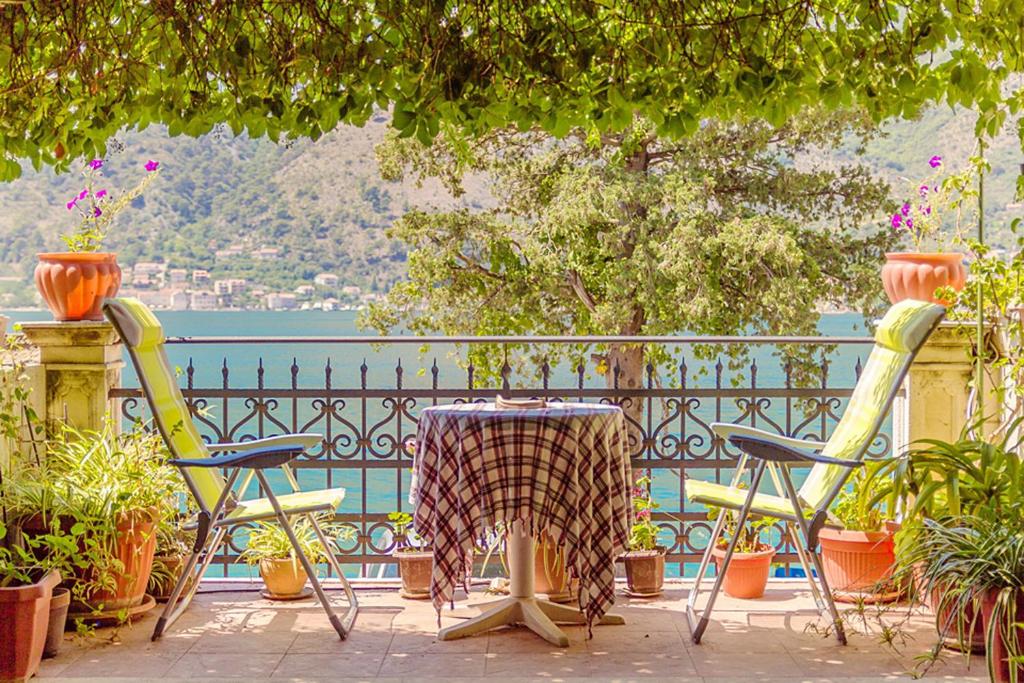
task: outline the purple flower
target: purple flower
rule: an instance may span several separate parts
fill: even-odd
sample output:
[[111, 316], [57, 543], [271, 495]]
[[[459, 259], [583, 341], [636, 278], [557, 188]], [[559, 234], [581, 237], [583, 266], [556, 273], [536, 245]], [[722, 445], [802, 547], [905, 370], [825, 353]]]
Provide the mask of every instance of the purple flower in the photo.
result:
[[910, 207], [909, 203], [904, 203], [901, 208], [901, 212], [903, 216], [908, 216], [911, 207]]
[[72, 210], [74, 209], [77, 203], [77, 199], [73, 199], [73, 200], [69, 202], [66, 204], [67, 210], [71, 211]]
[[902, 223], [902, 219], [901, 214], [897, 213], [892, 216], [891, 222], [893, 229], [899, 229]]
[[909, 217], [906, 221], [906, 225], [907, 229], [912, 229], [913, 227], [913, 219]]
[[926, 215], [930, 215], [932, 211], [932, 209], [929, 204], [928, 206], [923, 207], [923, 213]]
[[156, 171], [159, 167], [159, 163], [153, 160], [149, 160], [145, 165], [145, 169], [149, 172]]
[[926, 198], [929, 192], [929, 187], [926, 185], [921, 185], [919, 188], [919, 194], [922, 199]]
[[93, 215], [94, 217], [98, 217], [102, 215], [102, 210], [98, 207], [94, 207]]
[[89, 194], [89, 190], [88, 189], [84, 189], [77, 195], [77, 200], [81, 200], [85, 199], [88, 195]]
[[107, 195], [107, 190], [103, 189], [95, 193], [95, 198], [97, 199], [101, 199]]
[[931, 157], [929, 161], [929, 165], [933, 168], [939, 168], [942, 164], [942, 157], [937, 155], [932, 157]]
[[102, 159], [94, 159], [88, 163], [90, 169], [96, 170], [101, 169], [104, 163]]

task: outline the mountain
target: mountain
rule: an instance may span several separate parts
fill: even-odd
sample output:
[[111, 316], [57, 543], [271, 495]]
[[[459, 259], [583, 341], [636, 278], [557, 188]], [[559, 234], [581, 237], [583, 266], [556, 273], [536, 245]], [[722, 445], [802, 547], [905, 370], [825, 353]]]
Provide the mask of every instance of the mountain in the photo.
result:
[[[411, 206], [490, 206], [486, 181], [467, 182], [467, 194], [454, 201], [437, 182], [418, 188], [413, 182], [393, 183], [380, 180], [373, 149], [389, 127], [386, 115], [380, 114], [362, 128], [342, 127], [318, 140], [280, 144], [215, 132], [201, 138], [171, 137], [160, 127], [124, 134], [111, 147], [103, 171], [111, 189], [132, 186], [144, 172], [142, 166], [148, 158], [161, 162], [161, 177], [119, 217], [106, 242], [128, 266], [140, 261], [162, 261], [170, 267], [209, 270], [213, 279], [241, 277], [272, 290], [290, 291], [323, 271], [335, 273], [341, 286], [356, 285], [366, 292], [383, 293], [406, 272], [404, 246], [386, 239], [385, 228]], [[0, 305], [26, 305], [36, 300], [30, 281], [37, 251], [61, 249], [59, 234], [74, 228], [74, 218], [64, 204], [81, 189], [81, 177], [74, 173], [56, 175], [48, 168], [38, 173], [27, 167], [21, 179], [0, 186]], [[975, 146], [972, 115], [943, 108], [926, 112], [919, 120], [886, 125], [883, 136], [867, 145], [860, 159], [892, 183], [896, 197], [911, 194], [915, 181], [928, 173], [927, 159], [941, 154], [952, 169], [965, 162]], [[1008, 223], [1024, 212], [1013, 196], [1022, 155], [1015, 134], [1000, 135], [987, 152], [993, 169], [985, 184], [989, 241], [1005, 248], [1013, 244]], [[280, 258], [260, 261], [250, 255], [261, 247], [278, 247]], [[855, 158], [858, 151], [851, 145], [832, 154], [836, 162]], [[242, 254], [218, 261], [216, 251], [238, 246]]]

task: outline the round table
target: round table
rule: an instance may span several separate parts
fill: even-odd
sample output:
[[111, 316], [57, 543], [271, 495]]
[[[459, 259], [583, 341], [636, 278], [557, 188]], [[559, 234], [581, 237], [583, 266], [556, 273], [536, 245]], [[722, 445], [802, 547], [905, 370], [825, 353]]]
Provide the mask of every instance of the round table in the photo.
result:
[[[568, 637], [554, 622], [585, 624], [623, 624], [622, 617], [606, 613], [614, 598], [614, 561], [626, 548], [631, 520], [629, 493], [632, 482], [623, 413], [617, 406], [573, 403], [550, 403], [542, 408], [499, 408], [490, 402], [426, 408], [421, 415], [417, 436], [413, 493], [416, 531], [433, 543], [434, 563], [431, 591], [437, 610], [452, 597], [456, 578], [467, 570], [466, 560], [483, 528], [503, 523], [508, 531], [506, 547], [510, 571], [510, 597], [489, 605], [485, 612], [458, 625], [440, 629], [439, 640], [452, 640], [511, 624], [522, 624], [556, 646], [567, 647]], [[580, 609], [538, 598], [534, 594], [534, 541], [530, 532], [546, 531], [566, 550], [567, 566], [581, 582]]]

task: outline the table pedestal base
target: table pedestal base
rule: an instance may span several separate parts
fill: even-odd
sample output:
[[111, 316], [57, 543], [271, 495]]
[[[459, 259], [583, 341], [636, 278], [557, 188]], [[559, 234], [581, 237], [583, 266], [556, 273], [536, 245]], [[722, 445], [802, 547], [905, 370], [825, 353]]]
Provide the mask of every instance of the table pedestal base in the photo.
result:
[[[569, 647], [568, 636], [554, 623], [586, 624], [586, 617], [579, 609], [534, 597], [534, 540], [526, 533], [522, 523], [514, 522], [508, 535], [507, 550], [510, 567], [510, 597], [487, 605], [489, 609], [461, 624], [440, 629], [438, 636], [439, 640], [446, 641], [475, 635], [501, 626], [522, 624], [555, 646]], [[607, 614], [598, 623], [604, 625], [621, 625], [625, 623], [622, 616]]]
[[[475, 635], [501, 626], [522, 624], [552, 644], [559, 647], [568, 647], [569, 643], [568, 636], [554, 623], [586, 624], [585, 615], [576, 608], [542, 599], [510, 597], [499, 601], [489, 610], [460, 624], [444, 628], [438, 634], [439, 640], [446, 641]], [[606, 614], [598, 623], [605, 625], [621, 625], [625, 623], [624, 619], [619, 615]]]

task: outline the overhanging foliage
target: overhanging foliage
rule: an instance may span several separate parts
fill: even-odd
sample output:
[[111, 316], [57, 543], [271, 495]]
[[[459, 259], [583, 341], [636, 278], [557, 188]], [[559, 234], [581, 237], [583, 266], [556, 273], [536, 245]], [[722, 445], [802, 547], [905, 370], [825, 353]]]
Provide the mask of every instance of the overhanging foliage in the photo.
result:
[[65, 168], [75, 158], [102, 155], [108, 138], [123, 127], [165, 123], [173, 134], [200, 135], [221, 122], [253, 136], [318, 136], [342, 122], [362, 124], [375, 108], [392, 107], [395, 127], [428, 143], [446, 122], [475, 133], [513, 125], [541, 128], [560, 137], [577, 126], [619, 132], [638, 114], [654, 122], [660, 135], [675, 137], [692, 132], [703, 118], [759, 117], [777, 125], [808, 105], [865, 109], [876, 119], [913, 115], [929, 102], [960, 104], [980, 111], [980, 129], [994, 131], [1024, 102], [1024, 89], [1006, 83], [1024, 64], [1024, 4], [1016, 0], [963, 1], [865, 0], [567, 0], [459, 1], [388, 0], [264, 2], [94, 0], [89, 2], [0, 0], [0, 179], [19, 175], [18, 159]]

